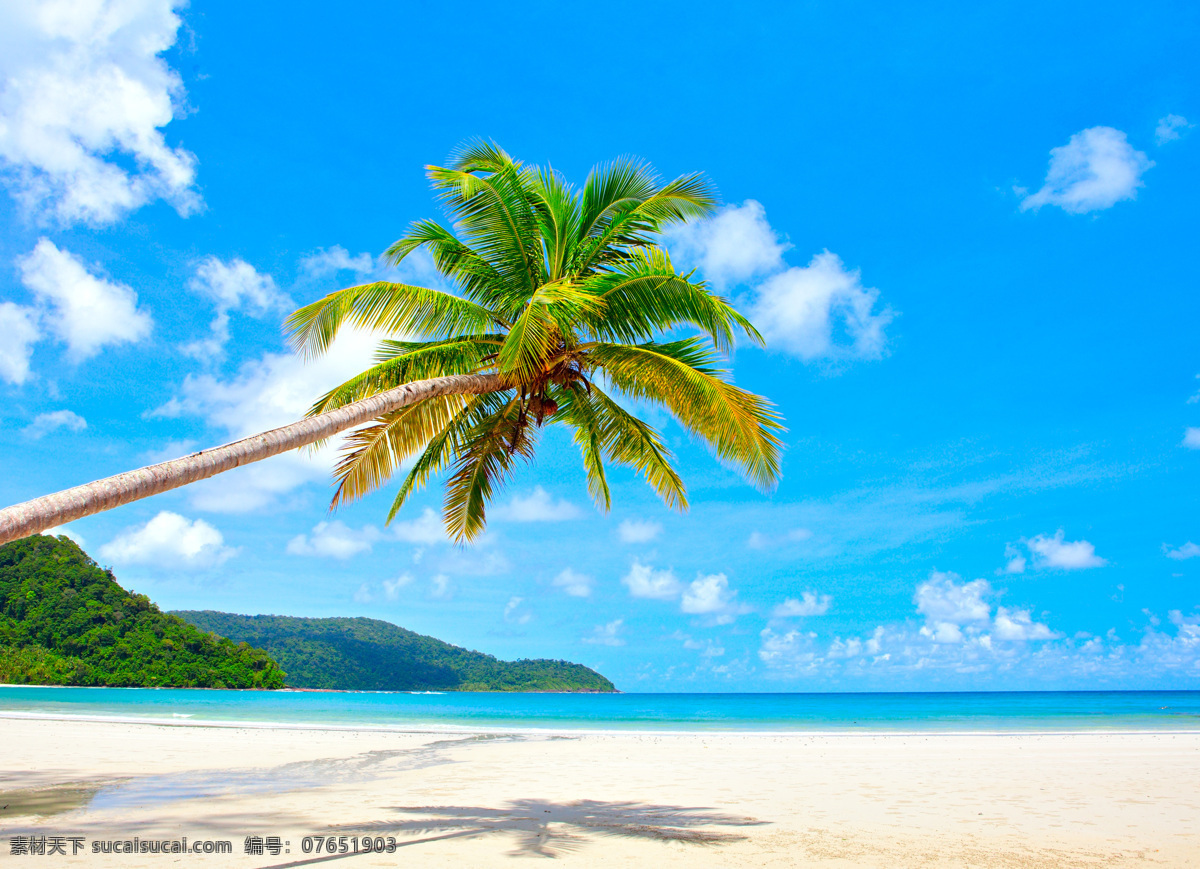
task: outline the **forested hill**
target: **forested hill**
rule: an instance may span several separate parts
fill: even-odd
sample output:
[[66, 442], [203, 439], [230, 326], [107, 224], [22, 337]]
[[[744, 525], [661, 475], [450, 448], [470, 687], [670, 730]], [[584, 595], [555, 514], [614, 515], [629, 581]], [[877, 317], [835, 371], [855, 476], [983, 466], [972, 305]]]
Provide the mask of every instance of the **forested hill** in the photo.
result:
[[287, 673], [289, 687], [364, 690], [540, 691], [609, 692], [616, 690], [609, 680], [585, 666], [564, 661], [539, 659], [507, 662], [421, 635], [384, 621], [366, 618], [304, 618], [266, 615], [250, 616], [208, 611], [181, 611], [174, 613], [200, 629], [266, 649]]
[[145, 596], [122, 589], [110, 572], [102, 569], [69, 538], [39, 535], [0, 546], [0, 683], [100, 686], [209, 687], [222, 688], [283, 688], [284, 673], [262, 650], [211, 635], [174, 616], [162, 612]]

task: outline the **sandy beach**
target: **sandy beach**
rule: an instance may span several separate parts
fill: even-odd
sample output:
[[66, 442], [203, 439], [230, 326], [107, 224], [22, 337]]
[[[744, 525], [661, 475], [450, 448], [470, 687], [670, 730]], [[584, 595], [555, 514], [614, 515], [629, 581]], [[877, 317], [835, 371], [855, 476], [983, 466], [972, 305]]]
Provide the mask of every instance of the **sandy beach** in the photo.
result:
[[[1017, 867], [1197, 865], [1200, 855], [1200, 733], [748, 735], [612, 733], [512, 734], [416, 733], [158, 725], [0, 718], [3, 842], [0, 859], [17, 864], [10, 845], [15, 836], [75, 836], [83, 841], [79, 857], [40, 857], [37, 865], [144, 866], [175, 864], [261, 867], [337, 863], [353, 866], [506, 866], [552, 858], [565, 866], [925, 866]], [[93, 842], [133, 840], [231, 841], [233, 854], [92, 854]], [[303, 853], [304, 837], [333, 836], [359, 841], [359, 854]], [[246, 855], [246, 837], [280, 837], [279, 854]], [[363, 853], [362, 837], [395, 839], [394, 854]]]

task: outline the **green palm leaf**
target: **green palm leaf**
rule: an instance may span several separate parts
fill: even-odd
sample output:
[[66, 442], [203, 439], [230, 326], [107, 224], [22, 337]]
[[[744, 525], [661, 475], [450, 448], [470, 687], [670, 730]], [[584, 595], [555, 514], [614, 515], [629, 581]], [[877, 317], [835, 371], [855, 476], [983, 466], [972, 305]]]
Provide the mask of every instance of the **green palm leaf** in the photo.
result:
[[[606, 511], [613, 500], [605, 464], [620, 464], [639, 472], [670, 508], [686, 509], [686, 488], [660, 433], [620, 404], [620, 396], [664, 408], [722, 459], [737, 465], [754, 484], [767, 489], [779, 478], [782, 424], [769, 401], [735, 386], [720, 360], [742, 337], [761, 345], [761, 336], [747, 318], [695, 276], [679, 272], [658, 242], [663, 227], [712, 213], [717, 194], [701, 174], [686, 175], [664, 184], [646, 163], [623, 158], [596, 169], [578, 191], [554, 170], [525, 166], [489, 141], [464, 145], [445, 167], [426, 167], [432, 186], [454, 221], [452, 229], [432, 220], [416, 221], [386, 252], [394, 266], [418, 250], [425, 250], [454, 292], [382, 282], [341, 290], [298, 310], [288, 321], [294, 345], [308, 354], [324, 352], [345, 323], [384, 332], [373, 366], [318, 399], [313, 414], [340, 408], [411, 382], [458, 375], [491, 374], [494, 393], [438, 396], [385, 414], [348, 435], [336, 472], [335, 506], [379, 488], [407, 461], [413, 462], [394, 497], [387, 521], [436, 476], [446, 474], [443, 513], [449, 535], [458, 542], [475, 539], [485, 527], [487, 505], [521, 462], [532, 458], [542, 426], [567, 425], [581, 453], [590, 495]], [[703, 336], [663, 342], [662, 335], [689, 329]]]

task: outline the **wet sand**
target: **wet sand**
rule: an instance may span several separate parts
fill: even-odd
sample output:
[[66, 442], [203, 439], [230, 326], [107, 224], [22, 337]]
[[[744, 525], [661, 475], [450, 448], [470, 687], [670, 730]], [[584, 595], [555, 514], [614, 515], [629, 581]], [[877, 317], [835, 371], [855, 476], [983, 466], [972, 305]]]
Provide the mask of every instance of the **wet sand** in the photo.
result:
[[[54, 720], [0, 719], [0, 862], [26, 864], [10, 852], [13, 837], [79, 837], [80, 855], [38, 857], [37, 865], [140, 866], [190, 865], [263, 867], [292, 865], [504, 867], [553, 857], [562, 866], [704, 866], [935, 867], [1200, 866], [1200, 733], [746, 735], [742, 734], [447, 734], [154, 725]], [[93, 854], [93, 843], [134, 840], [230, 841], [233, 854]], [[305, 837], [345, 836], [346, 853], [304, 853]], [[280, 838], [279, 854], [246, 855], [246, 838]], [[394, 844], [393, 854], [363, 853], [363, 838]]]

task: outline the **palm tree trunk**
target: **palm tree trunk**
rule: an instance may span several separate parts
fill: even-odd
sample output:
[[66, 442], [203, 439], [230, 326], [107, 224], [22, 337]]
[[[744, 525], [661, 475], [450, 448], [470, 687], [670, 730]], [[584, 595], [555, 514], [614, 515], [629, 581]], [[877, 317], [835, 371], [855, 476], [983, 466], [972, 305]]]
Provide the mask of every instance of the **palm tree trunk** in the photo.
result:
[[409, 383], [324, 413], [263, 433], [177, 459], [145, 467], [58, 492], [0, 510], [0, 545], [83, 517], [208, 478], [225, 471], [320, 441], [397, 409], [425, 399], [451, 394], [477, 395], [505, 389], [504, 381], [495, 373], [441, 377]]

